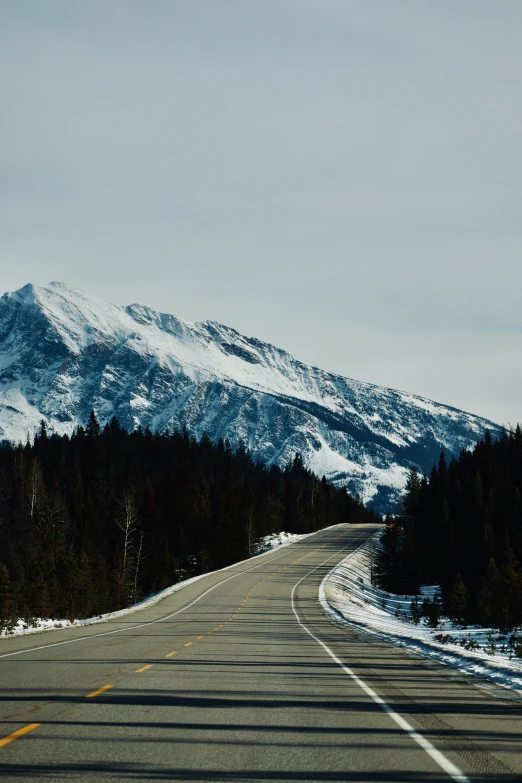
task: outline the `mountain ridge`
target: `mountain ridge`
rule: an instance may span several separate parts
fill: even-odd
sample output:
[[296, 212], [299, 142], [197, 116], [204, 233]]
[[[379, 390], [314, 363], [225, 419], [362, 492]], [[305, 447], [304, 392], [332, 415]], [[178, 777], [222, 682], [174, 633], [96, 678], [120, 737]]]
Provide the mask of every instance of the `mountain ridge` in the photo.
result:
[[256, 458], [268, 464], [286, 464], [298, 450], [308, 467], [355, 492], [378, 507], [399, 497], [412, 464], [427, 472], [442, 449], [452, 456], [471, 446], [489, 429], [495, 434], [502, 428], [490, 421], [416, 395], [351, 379], [298, 361], [287, 352], [261, 340], [242, 336], [237, 330], [214, 321], [190, 322], [137, 303], [125, 306], [111, 305], [66, 284], [55, 282], [43, 287], [30, 284], [0, 297], [0, 439], [21, 440], [31, 437], [43, 417], [51, 431], [63, 434], [84, 423], [93, 408], [102, 423], [116, 415], [124, 428], [147, 427], [154, 431], [185, 427], [198, 438], [205, 432], [213, 439], [228, 437], [234, 446], [241, 440]]

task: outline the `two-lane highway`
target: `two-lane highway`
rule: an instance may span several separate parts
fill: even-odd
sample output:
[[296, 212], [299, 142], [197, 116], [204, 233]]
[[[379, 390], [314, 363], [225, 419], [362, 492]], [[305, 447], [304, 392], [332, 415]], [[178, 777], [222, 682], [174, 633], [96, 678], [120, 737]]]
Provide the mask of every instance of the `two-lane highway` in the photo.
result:
[[522, 705], [502, 691], [469, 682], [450, 669], [436, 667], [361, 633], [336, 626], [318, 604], [318, 587], [326, 572], [375, 532], [373, 526], [336, 526], [289, 546], [200, 579], [148, 609], [108, 623], [0, 641], [1, 722], [0, 765], [1, 780], [288, 781], [506, 781], [522, 779]]

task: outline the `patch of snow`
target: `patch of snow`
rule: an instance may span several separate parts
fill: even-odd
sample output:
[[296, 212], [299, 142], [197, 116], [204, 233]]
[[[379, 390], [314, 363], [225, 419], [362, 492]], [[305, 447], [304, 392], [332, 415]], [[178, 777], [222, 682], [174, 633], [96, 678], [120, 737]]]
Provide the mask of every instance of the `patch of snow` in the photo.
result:
[[307, 457], [307, 467], [319, 476], [325, 475], [330, 479], [334, 478], [336, 474], [345, 474], [351, 478], [360, 480], [362, 484], [361, 500], [367, 504], [377, 493], [380, 487], [385, 486], [402, 492], [406, 484], [409, 469], [396, 463], [383, 468], [371, 463], [367, 457], [362, 457], [360, 462], [353, 461], [334, 450], [321, 434], [315, 436], [319, 447]]
[[0, 631], [0, 636], [16, 636], [39, 632], [42, 631], [52, 630], [70, 627], [74, 624], [74, 621], [68, 620], [59, 620], [40, 618], [34, 618], [30, 621], [19, 618], [15, 626], [8, 632], [4, 630]]
[[309, 469], [319, 476], [331, 474], [333, 472], [346, 473], [349, 475], [356, 475], [363, 472], [363, 468], [356, 462], [333, 450], [323, 437], [319, 435], [316, 439], [320, 445], [316, 451], [312, 452], [312, 456], [308, 460]]
[[295, 534], [282, 531], [277, 534], [273, 534], [263, 537], [257, 542], [256, 551], [258, 553], [263, 553], [279, 547], [297, 542], [313, 534]]
[[[361, 629], [389, 642], [434, 660], [457, 668], [464, 673], [480, 676], [522, 694], [522, 660], [514, 658], [506, 643], [507, 639], [497, 629], [474, 626], [462, 627], [443, 617], [436, 630], [421, 623], [413, 624], [410, 604], [416, 596], [391, 594], [372, 585], [371, 580], [372, 551], [377, 542], [375, 537], [353, 552], [326, 576], [320, 586], [319, 599], [323, 608], [339, 622]], [[427, 586], [421, 590], [420, 602], [426, 597], [433, 599], [438, 590], [437, 586]], [[465, 649], [464, 644], [471, 646], [477, 645], [478, 649]], [[444, 637], [450, 641], [441, 642]]]

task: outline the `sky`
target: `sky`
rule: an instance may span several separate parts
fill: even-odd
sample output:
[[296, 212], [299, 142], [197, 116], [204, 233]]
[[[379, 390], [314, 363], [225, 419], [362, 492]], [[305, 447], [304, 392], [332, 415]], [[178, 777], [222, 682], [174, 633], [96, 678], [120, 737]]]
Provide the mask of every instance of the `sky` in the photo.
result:
[[0, 0], [0, 290], [61, 280], [117, 304], [141, 303], [192, 321], [213, 319], [280, 346], [305, 362], [361, 380], [410, 391], [510, 426], [522, 419], [522, 100], [521, 0], [171, 0], [45, 0]]

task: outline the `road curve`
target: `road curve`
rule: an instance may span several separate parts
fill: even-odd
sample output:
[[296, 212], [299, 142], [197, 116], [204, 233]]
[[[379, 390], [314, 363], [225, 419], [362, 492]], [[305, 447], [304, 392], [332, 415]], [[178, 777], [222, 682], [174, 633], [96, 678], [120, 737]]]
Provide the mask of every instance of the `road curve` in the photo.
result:
[[353, 782], [518, 781], [522, 779], [522, 703], [505, 691], [461, 675], [332, 622], [318, 604], [318, 587], [326, 572], [374, 533], [374, 525], [339, 525], [292, 545], [205, 577], [149, 608], [104, 624], [0, 640], [0, 774], [3, 781], [255, 781], [346, 781]]

